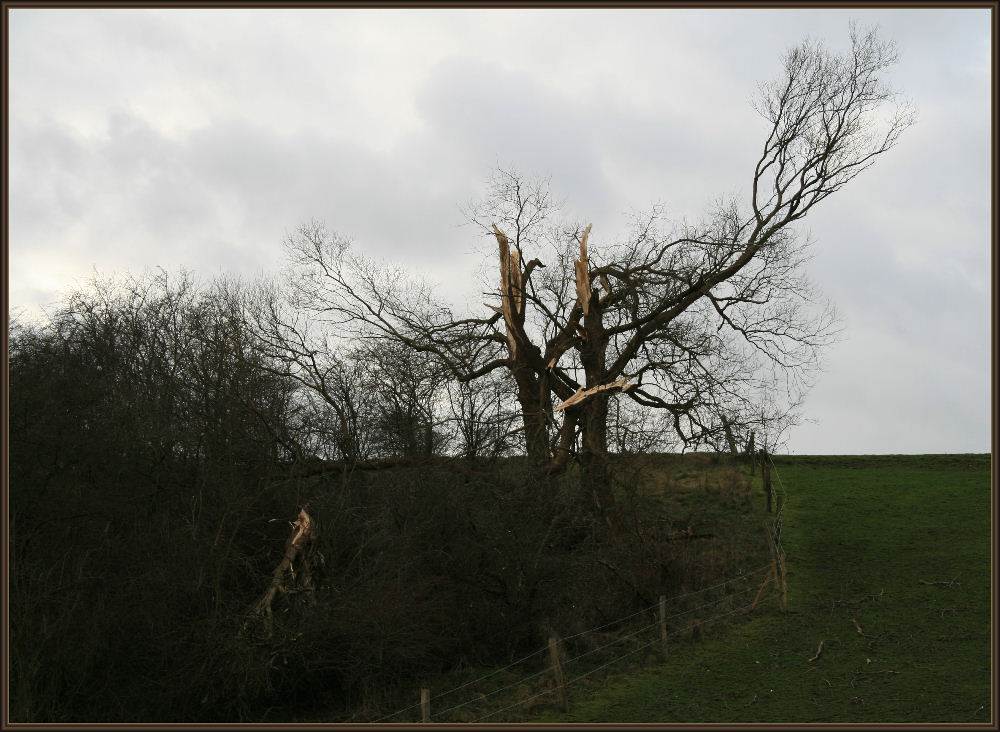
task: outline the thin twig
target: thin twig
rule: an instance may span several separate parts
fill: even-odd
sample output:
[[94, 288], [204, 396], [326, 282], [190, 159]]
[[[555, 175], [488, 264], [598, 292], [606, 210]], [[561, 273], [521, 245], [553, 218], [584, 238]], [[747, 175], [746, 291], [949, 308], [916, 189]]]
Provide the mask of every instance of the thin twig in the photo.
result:
[[957, 576], [950, 581], [927, 581], [920, 578], [919, 582], [926, 585], [937, 585], [942, 586], [953, 587], [962, 583], [957, 583]]
[[820, 656], [823, 650], [824, 645], [824, 641], [821, 639], [815, 656], [807, 660], [810, 662], [817, 660]]

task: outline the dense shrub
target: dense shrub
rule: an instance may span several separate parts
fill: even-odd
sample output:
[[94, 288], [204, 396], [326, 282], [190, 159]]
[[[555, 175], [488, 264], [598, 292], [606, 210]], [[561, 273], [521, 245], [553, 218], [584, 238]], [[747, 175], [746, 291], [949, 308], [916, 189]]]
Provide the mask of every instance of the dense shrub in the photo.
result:
[[[14, 325], [10, 333], [10, 717], [17, 722], [155, 722], [291, 720], [314, 709], [337, 710], [345, 718], [367, 718], [357, 710], [382, 708], [395, 692], [463, 665], [501, 665], [543, 646], [549, 633], [571, 634], [625, 616], [656, 601], [657, 594], [715, 577], [733, 564], [724, 552], [707, 564], [691, 545], [673, 540], [679, 518], [666, 515], [633, 471], [619, 470], [617, 514], [597, 518], [580, 492], [577, 465], [554, 477], [532, 474], [523, 458], [467, 459], [412, 455], [408, 463], [375, 470], [326, 463], [302, 451], [322, 430], [310, 423], [313, 408], [258, 348], [235, 291], [222, 284], [208, 291], [165, 276], [101, 285], [73, 297], [43, 326]], [[305, 505], [318, 531], [281, 580], [268, 629], [253, 612], [282, 558], [291, 522]], [[463, 452], [477, 453], [481, 436], [471, 435]]]

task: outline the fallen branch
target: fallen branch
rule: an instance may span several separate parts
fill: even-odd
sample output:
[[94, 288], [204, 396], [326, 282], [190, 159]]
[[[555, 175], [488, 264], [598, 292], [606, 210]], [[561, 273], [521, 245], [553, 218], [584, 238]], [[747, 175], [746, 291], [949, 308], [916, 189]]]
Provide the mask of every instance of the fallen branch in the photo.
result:
[[586, 390], [582, 388], [578, 389], [575, 394], [567, 399], [562, 403], [554, 408], [554, 412], [564, 410], [588, 399], [598, 393], [602, 391], [613, 389], [619, 389], [624, 392], [632, 388], [634, 385], [628, 383], [628, 378], [624, 378], [617, 381], [606, 384], [599, 385]]
[[814, 657], [808, 659], [809, 662], [813, 662], [819, 658], [823, 650], [824, 646], [824, 642], [825, 641], [821, 640], [818, 647], [817, 651]]
[[283, 583], [283, 578], [286, 571], [290, 571], [294, 582], [296, 576], [293, 563], [306, 543], [314, 539], [316, 531], [314, 522], [304, 507], [300, 511], [295, 522], [290, 522], [291, 533], [285, 544], [284, 556], [272, 573], [271, 583], [260, 599], [251, 607], [250, 618], [263, 617], [266, 637], [270, 637], [272, 630], [272, 604], [277, 592], [288, 592]]
[[859, 634], [864, 635], [864, 633], [861, 627], [856, 620], [857, 619], [851, 618], [851, 622], [853, 623]]
[[935, 585], [942, 586], [953, 587], [961, 584], [957, 582], [957, 577], [949, 581], [927, 581], [920, 578], [919, 582], [926, 585]]

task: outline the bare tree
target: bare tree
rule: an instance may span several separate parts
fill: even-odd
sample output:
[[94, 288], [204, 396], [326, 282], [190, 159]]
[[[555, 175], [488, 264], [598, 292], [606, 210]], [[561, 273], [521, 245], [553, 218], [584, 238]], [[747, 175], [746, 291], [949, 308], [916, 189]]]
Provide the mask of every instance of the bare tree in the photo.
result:
[[754, 106], [767, 123], [767, 136], [753, 173], [748, 201], [720, 200], [699, 224], [669, 226], [658, 209], [637, 220], [624, 240], [593, 245], [590, 226], [553, 225], [555, 207], [545, 183], [532, 183], [513, 171], [498, 171], [485, 200], [471, 208], [472, 219], [495, 239], [499, 252], [499, 285], [486, 305], [493, 313], [478, 317], [457, 318], [433, 297], [432, 288], [353, 253], [347, 243], [316, 223], [303, 227], [285, 243], [297, 275], [291, 280], [296, 301], [310, 316], [347, 334], [373, 332], [434, 356], [462, 383], [502, 369], [515, 383], [527, 455], [540, 467], [558, 467], [566, 462], [578, 440], [583, 486], [600, 512], [614, 504], [606, 472], [609, 402], [619, 393], [641, 406], [665, 410], [684, 445], [712, 442], [738, 421], [750, 425], [749, 415], [765, 396], [785, 391], [789, 405], [797, 404], [837, 327], [834, 310], [820, 302], [803, 271], [809, 244], [793, 228], [815, 205], [837, 191], [891, 149], [914, 118], [912, 108], [899, 100], [882, 78], [896, 58], [893, 45], [851, 27], [851, 52], [841, 56], [807, 40], [786, 54], [780, 79], [760, 86]]
[[[246, 291], [246, 307], [260, 350], [267, 355], [275, 373], [292, 379], [305, 388], [303, 396], [305, 410], [309, 413], [308, 427], [303, 434], [312, 436], [309, 456], [337, 459], [353, 462], [363, 457], [368, 446], [363, 443], [368, 431], [360, 428], [366, 411], [360, 404], [368, 398], [361, 382], [365, 370], [349, 354], [350, 349], [328, 331], [316, 327], [297, 305], [295, 288], [282, 289], [274, 281], [261, 281]], [[299, 457], [303, 457], [305, 451], [298, 449]]]
[[519, 437], [519, 415], [516, 409], [516, 396], [509, 381], [497, 370], [491, 374], [472, 381], [461, 382], [453, 380], [447, 383], [449, 420], [454, 436], [454, 443], [457, 454], [470, 459], [480, 458], [493, 459], [510, 453], [516, 450]]
[[376, 439], [384, 455], [396, 457], [427, 456], [439, 453], [445, 446], [446, 436], [440, 428], [445, 419], [443, 412], [446, 399], [447, 373], [429, 356], [392, 340], [378, 340], [366, 344], [352, 353], [352, 359], [365, 366], [364, 389], [373, 396], [372, 407]]

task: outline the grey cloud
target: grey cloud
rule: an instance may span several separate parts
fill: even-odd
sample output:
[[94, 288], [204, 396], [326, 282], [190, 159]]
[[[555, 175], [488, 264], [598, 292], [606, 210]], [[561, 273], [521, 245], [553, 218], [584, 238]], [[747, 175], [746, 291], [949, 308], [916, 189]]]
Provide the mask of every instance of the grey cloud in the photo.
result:
[[[885, 36], [897, 39], [904, 59], [895, 81], [921, 108], [921, 121], [879, 165], [811, 214], [806, 224], [818, 240], [810, 274], [845, 314], [849, 338], [830, 352], [830, 367], [808, 400], [807, 413], [824, 418], [821, 432], [805, 426], [794, 434], [793, 449], [843, 452], [977, 449], [988, 433], [989, 215], [988, 13], [976, 11], [771, 10], [547, 12], [488, 26], [501, 35], [482, 56], [469, 44], [424, 74], [399, 75], [407, 54], [385, 44], [410, 44], [406, 23], [363, 25], [364, 13], [266, 13], [226, 11], [12, 11], [11, 240], [12, 304], [50, 299], [31, 268], [77, 260], [85, 273], [156, 265], [249, 273], [278, 266], [282, 236], [308, 218], [321, 218], [373, 256], [424, 269], [458, 292], [490, 248], [462, 223], [457, 204], [479, 195], [494, 164], [513, 164], [529, 175], [551, 175], [553, 192], [567, 201], [567, 214], [594, 221], [597, 238], [613, 239], [626, 229], [622, 212], [661, 200], [670, 215], [698, 217], [713, 196], [746, 189], [762, 135], [747, 102], [755, 82], [778, 72], [780, 52], [806, 35], [827, 37], [831, 46], [844, 47], [849, 19], [881, 22]], [[435, 38], [477, 33], [492, 17], [482, 10], [457, 21], [443, 13]], [[411, 51], [426, 61], [435, 48], [417, 43]], [[550, 68], [568, 69], [564, 86]], [[510, 45], [517, 57], [495, 53]]]
[[11, 209], [16, 226], [35, 225], [53, 225], [57, 222], [75, 218], [83, 213], [83, 200], [77, 189], [80, 172], [85, 167], [89, 154], [85, 147], [69, 130], [56, 123], [37, 127], [16, 124], [11, 146], [18, 152], [12, 158], [10, 171], [12, 182]]
[[493, 164], [515, 164], [529, 174], [543, 175], [558, 172], [554, 185], [573, 207], [591, 211], [612, 197], [602, 175], [590, 136], [590, 117], [577, 101], [563, 96], [557, 90], [544, 87], [526, 73], [502, 70], [474, 59], [453, 58], [438, 67], [418, 96], [418, 109], [435, 136], [448, 144], [465, 148], [468, 159], [479, 161], [483, 176]]

